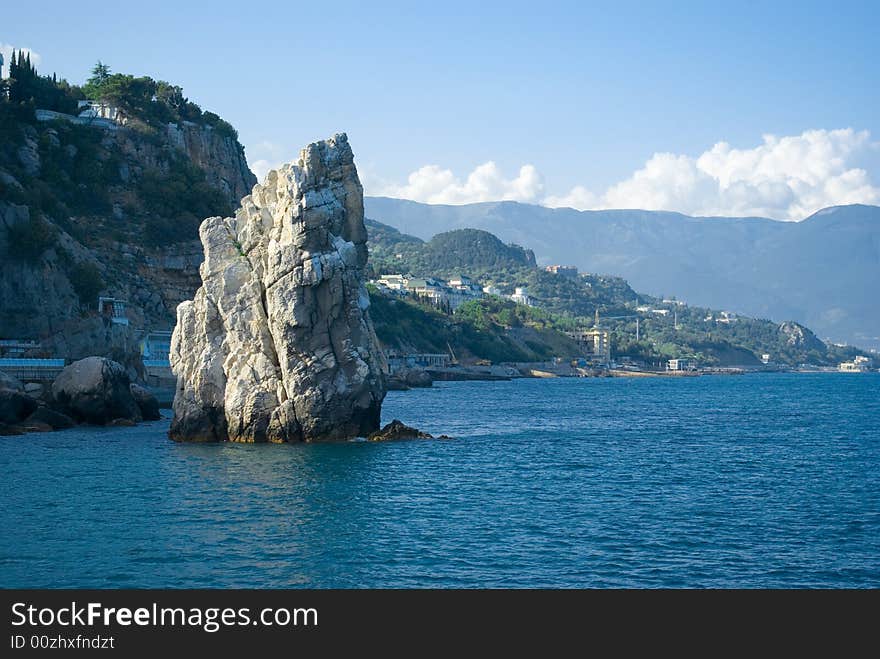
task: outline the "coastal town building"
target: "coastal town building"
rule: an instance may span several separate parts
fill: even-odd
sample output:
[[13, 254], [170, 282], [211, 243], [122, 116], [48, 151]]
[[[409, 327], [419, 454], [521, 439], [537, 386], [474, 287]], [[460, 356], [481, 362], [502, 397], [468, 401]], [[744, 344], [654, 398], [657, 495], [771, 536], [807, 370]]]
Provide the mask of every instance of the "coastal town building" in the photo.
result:
[[566, 265], [549, 265], [545, 267], [545, 271], [558, 275], [569, 277], [574, 279], [578, 277], [578, 269], [576, 266]]
[[679, 359], [668, 359], [666, 371], [682, 371], [695, 370], [695, 365], [690, 360], [678, 358]]
[[584, 329], [566, 332], [565, 334], [577, 342], [582, 352], [591, 360], [603, 364], [609, 364], [611, 360], [610, 347], [610, 335], [607, 330], [595, 329]]
[[509, 297], [510, 300], [517, 304], [521, 304], [527, 306], [534, 306], [532, 300], [529, 295], [526, 287], [516, 287], [515, 292], [511, 295]]
[[837, 369], [841, 372], [864, 373], [869, 371], [873, 361], [866, 357], [860, 355], [855, 357], [853, 360], [840, 363]]
[[405, 368], [421, 367], [424, 368], [445, 368], [449, 366], [451, 362], [450, 354], [444, 353], [403, 353], [393, 350], [388, 350], [385, 354], [389, 372], [393, 373]]
[[494, 285], [488, 285], [483, 287], [484, 294], [489, 295], [498, 296], [502, 296], [502, 292], [501, 289]]
[[454, 277], [447, 282], [435, 277], [423, 277], [419, 278], [400, 274], [384, 274], [370, 282], [386, 294], [405, 296], [412, 295], [423, 299], [439, 307], [448, 307], [452, 312], [467, 301], [481, 298], [484, 294], [482, 288], [470, 278], [462, 275]]
[[378, 287], [397, 292], [406, 292], [407, 279], [404, 275], [398, 274], [384, 274], [378, 279], [371, 282]]

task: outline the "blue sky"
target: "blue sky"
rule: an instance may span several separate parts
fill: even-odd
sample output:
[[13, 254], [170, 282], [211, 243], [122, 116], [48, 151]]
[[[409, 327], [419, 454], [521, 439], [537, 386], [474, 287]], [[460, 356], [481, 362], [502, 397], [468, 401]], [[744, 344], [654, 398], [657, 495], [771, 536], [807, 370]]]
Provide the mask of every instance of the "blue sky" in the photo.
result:
[[[4, 8], [0, 44], [29, 48], [39, 54], [40, 70], [82, 82], [98, 58], [117, 71], [166, 79], [181, 85], [190, 98], [234, 123], [256, 170], [292, 158], [304, 144], [343, 130], [349, 134], [367, 192], [455, 203], [494, 197], [577, 207], [656, 206], [691, 212], [764, 213], [791, 220], [818, 204], [853, 201], [878, 202], [880, 128], [877, 31], [880, 3], [652, 3], [401, 3], [154, 3], [142, 4], [12, 3]], [[730, 144], [707, 158], [699, 158], [720, 142]], [[766, 143], [764, 134], [784, 141]]]

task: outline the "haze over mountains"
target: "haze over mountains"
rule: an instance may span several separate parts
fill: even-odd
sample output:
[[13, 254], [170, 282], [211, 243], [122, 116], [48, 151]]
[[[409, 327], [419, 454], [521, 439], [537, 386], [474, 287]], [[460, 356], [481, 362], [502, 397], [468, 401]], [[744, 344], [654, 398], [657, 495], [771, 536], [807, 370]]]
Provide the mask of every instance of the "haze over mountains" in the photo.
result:
[[692, 304], [718, 308], [778, 321], [795, 320], [813, 328], [821, 337], [874, 349], [880, 348], [880, 309], [877, 304], [880, 279], [880, 207], [860, 205], [840, 206], [824, 209], [801, 222], [784, 222], [763, 218], [692, 217], [672, 212], [632, 210], [580, 211], [565, 208], [555, 209], [513, 202], [492, 202], [454, 206], [424, 204], [406, 200], [381, 197], [365, 198], [366, 216], [423, 239], [451, 229], [479, 228], [533, 250], [539, 263], [573, 264], [583, 271], [623, 276], [637, 290], [656, 295], [673, 296]]

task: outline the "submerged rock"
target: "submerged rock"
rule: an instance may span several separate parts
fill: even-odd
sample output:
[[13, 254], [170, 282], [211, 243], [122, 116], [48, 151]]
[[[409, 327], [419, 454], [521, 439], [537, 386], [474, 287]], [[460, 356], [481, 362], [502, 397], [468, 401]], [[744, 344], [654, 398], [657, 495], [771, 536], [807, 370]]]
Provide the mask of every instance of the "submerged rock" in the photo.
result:
[[40, 407], [29, 416], [25, 421], [25, 425], [39, 423], [48, 425], [50, 429], [57, 430], [69, 428], [75, 425], [73, 419], [64, 414], [46, 407]]
[[431, 376], [424, 368], [418, 367], [411, 367], [407, 368], [399, 369], [387, 378], [388, 390], [408, 390], [411, 388], [421, 388], [430, 387], [434, 384]]
[[58, 376], [51, 387], [55, 403], [62, 410], [78, 421], [100, 425], [104, 425], [115, 419], [122, 418], [138, 421], [142, 419], [140, 410], [131, 393], [129, 377], [124, 366], [114, 361], [101, 357], [87, 357], [66, 367]]
[[55, 429], [49, 424], [45, 422], [35, 420], [27, 419], [17, 426], [22, 430], [28, 432], [51, 432]]
[[399, 420], [395, 419], [381, 429], [370, 434], [367, 439], [370, 441], [381, 441], [410, 439], [433, 439], [432, 435], [406, 425]]
[[380, 411], [385, 392], [384, 362], [369, 315], [364, 270], [367, 261], [366, 234], [363, 218], [363, 193], [346, 135], [311, 144], [301, 152], [299, 160], [274, 171], [244, 199], [234, 218], [208, 218], [199, 229], [206, 258], [200, 268], [202, 283], [193, 300], [180, 304], [169, 358], [178, 381], [170, 438], [180, 441], [207, 441], [276, 442], [345, 439], [369, 434], [379, 427]]

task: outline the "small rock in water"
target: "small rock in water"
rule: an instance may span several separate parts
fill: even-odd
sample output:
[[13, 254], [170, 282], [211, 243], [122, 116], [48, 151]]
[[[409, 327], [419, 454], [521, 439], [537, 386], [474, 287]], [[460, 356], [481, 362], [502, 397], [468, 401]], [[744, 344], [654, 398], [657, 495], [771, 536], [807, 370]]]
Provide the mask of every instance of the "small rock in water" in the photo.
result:
[[395, 419], [381, 429], [372, 433], [367, 437], [368, 441], [381, 441], [410, 439], [433, 439], [432, 435], [406, 425], [399, 420]]
[[141, 412], [130, 390], [130, 379], [123, 365], [102, 357], [87, 357], [66, 367], [55, 380], [52, 386], [52, 391], [56, 406], [76, 420], [101, 425], [115, 419], [126, 418], [134, 422], [142, 419]]
[[18, 427], [27, 432], [51, 432], [55, 429], [47, 423], [40, 421], [28, 419], [20, 424]]
[[50, 429], [58, 430], [69, 428], [75, 425], [74, 421], [68, 416], [64, 414], [46, 407], [40, 407], [29, 416], [25, 421], [24, 425], [28, 427], [33, 424], [41, 424], [48, 425]]

